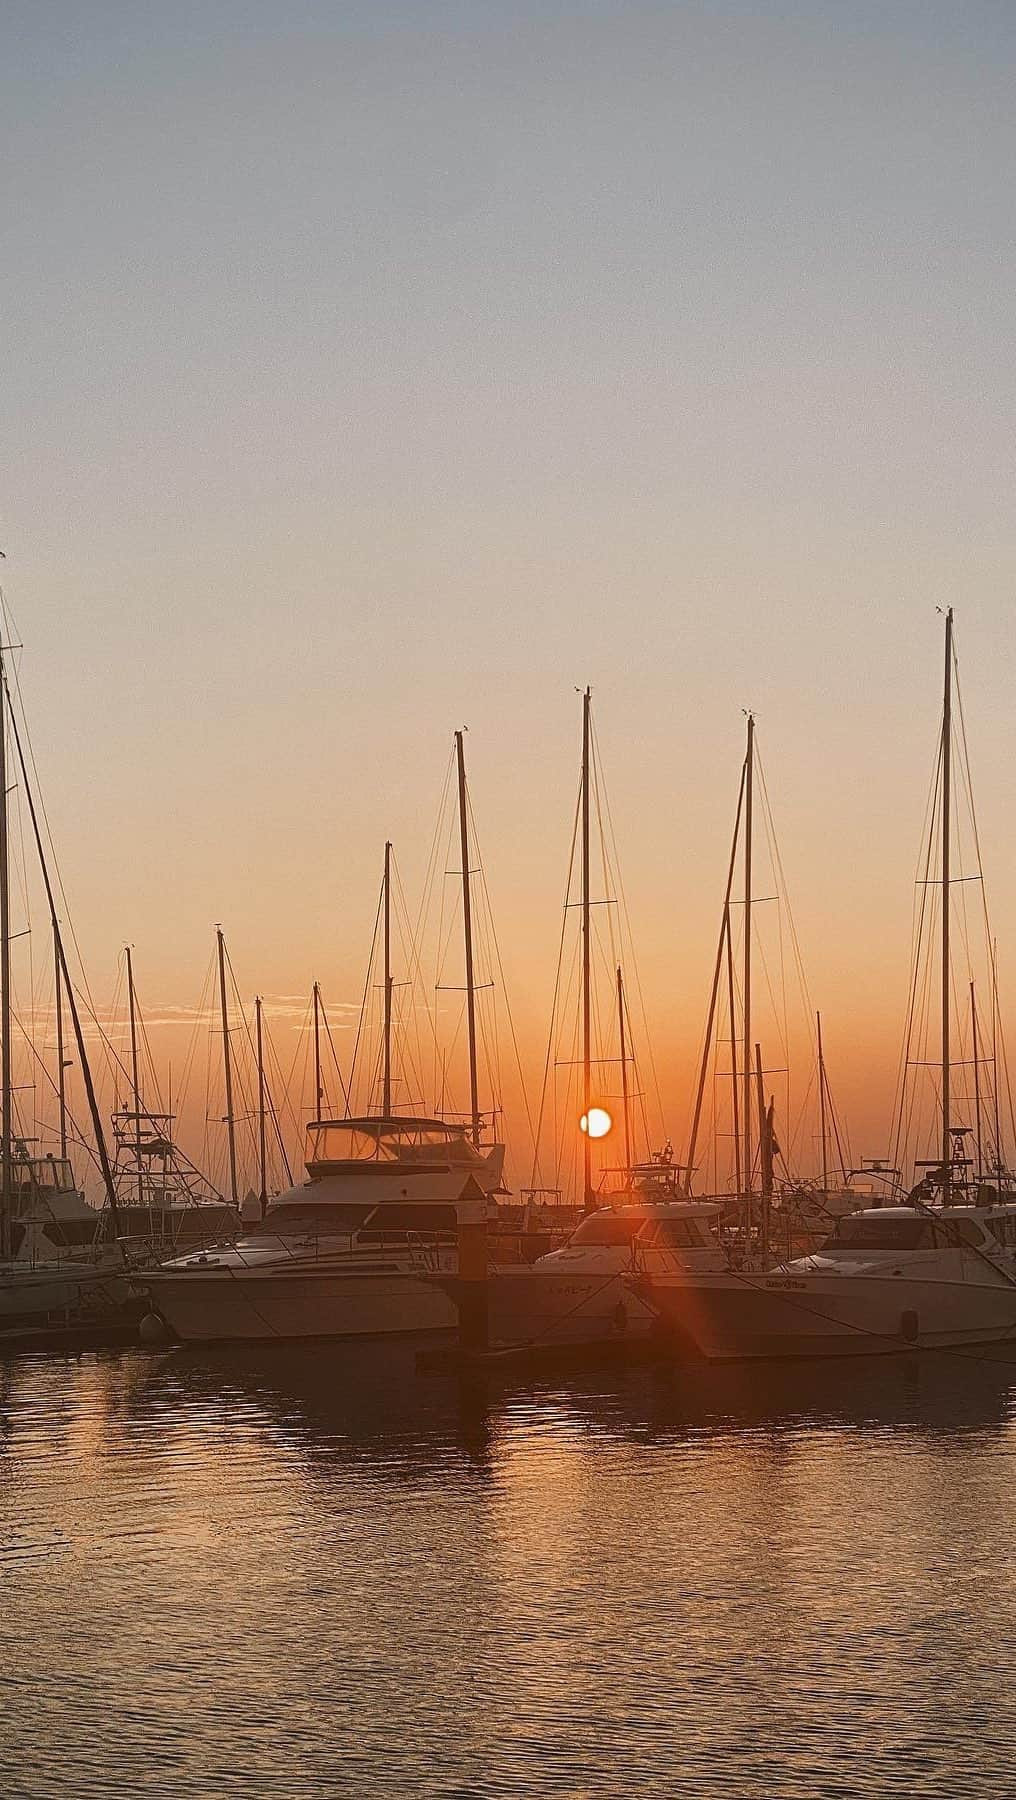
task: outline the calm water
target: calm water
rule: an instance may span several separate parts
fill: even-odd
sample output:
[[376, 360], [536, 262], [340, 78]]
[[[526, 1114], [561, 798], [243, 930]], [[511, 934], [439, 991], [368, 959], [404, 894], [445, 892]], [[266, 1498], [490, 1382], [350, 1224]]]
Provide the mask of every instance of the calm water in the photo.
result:
[[0, 1365], [0, 1790], [6, 1800], [101, 1796], [569, 1796], [981, 1796], [1015, 1791], [1016, 1702], [1008, 1664], [1016, 1627], [1016, 1369], [950, 1361], [779, 1371], [645, 1368], [550, 1382], [479, 1386], [415, 1374], [407, 1351], [338, 1347], [25, 1360]]

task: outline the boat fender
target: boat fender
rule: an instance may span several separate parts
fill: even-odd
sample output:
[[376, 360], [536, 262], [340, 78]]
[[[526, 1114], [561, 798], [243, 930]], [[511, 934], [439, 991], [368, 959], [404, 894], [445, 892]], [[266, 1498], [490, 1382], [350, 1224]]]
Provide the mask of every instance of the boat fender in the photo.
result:
[[164, 1320], [156, 1312], [148, 1312], [141, 1320], [139, 1326], [139, 1335], [141, 1343], [150, 1344], [165, 1343], [168, 1335]]
[[613, 1323], [614, 1327], [619, 1333], [623, 1333], [626, 1329], [628, 1321], [627, 1309], [623, 1301], [618, 1301], [613, 1313]]

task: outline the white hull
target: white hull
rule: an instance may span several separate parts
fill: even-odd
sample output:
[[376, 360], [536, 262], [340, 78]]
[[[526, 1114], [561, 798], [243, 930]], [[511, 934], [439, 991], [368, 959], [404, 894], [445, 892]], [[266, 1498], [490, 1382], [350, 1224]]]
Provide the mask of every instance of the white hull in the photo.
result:
[[115, 1312], [126, 1304], [128, 1297], [127, 1280], [119, 1269], [69, 1264], [9, 1266], [0, 1270], [0, 1331], [43, 1324], [54, 1318], [100, 1317]]
[[291, 1263], [272, 1267], [191, 1269], [177, 1273], [163, 1269], [144, 1283], [157, 1311], [182, 1340], [196, 1342], [315, 1338], [348, 1338], [454, 1331], [459, 1315], [452, 1299], [419, 1269], [359, 1270], [347, 1260], [343, 1267]]
[[897, 1276], [815, 1275], [774, 1270], [771, 1274], [735, 1275], [683, 1282], [673, 1277], [651, 1284], [651, 1297], [666, 1323], [692, 1339], [701, 1352], [712, 1360], [833, 1357], [895, 1353], [908, 1349], [937, 1349], [996, 1342], [1016, 1336], [1016, 1285], [972, 1280], [922, 1280]]
[[651, 1307], [631, 1289], [622, 1271], [606, 1274], [602, 1271], [569, 1272], [536, 1266], [507, 1268], [492, 1272], [488, 1280], [489, 1332], [492, 1343], [552, 1346], [612, 1341], [649, 1335], [657, 1319]]

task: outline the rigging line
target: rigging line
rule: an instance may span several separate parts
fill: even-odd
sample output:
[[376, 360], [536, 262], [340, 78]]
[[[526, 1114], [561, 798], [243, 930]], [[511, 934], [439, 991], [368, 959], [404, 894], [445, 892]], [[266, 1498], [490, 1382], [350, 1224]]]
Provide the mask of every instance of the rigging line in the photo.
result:
[[319, 997], [320, 1012], [325, 1025], [326, 1039], [333, 1061], [346, 1109], [346, 1116], [349, 1117], [350, 1107], [350, 1101], [349, 1092], [343, 1077], [334, 1042], [332, 1031], [323, 1000]]
[[793, 924], [786, 881], [776, 839], [775, 827], [759, 745], [759, 735], [757, 725], [754, 736], [756, 766], [762, 801], [761, 809], [764, 834], [777, 889], [777, 931], [780, 978], [780, 1012], [776, 1012], [775, 997], [773, 1003], [775, 1016], [782, 1019], [782, 1055], [787, 1069], [785, 1090], [788, 1129], [794, 1137], [791, 1092], [791, 1063], [785, 950], [784, 943], [784, 912], [790, 931], [799, 983], [809, 1018], [812, 1010]]
[[805, 1007], [810, 1028], [813, 1021], [815, 1009], [813, 1005], [786, 875], [765, 774], [765, 768], [758, 750], [758, 726], [755, 727], [756, 763], [761, 788], [763, 823], [776, 885], [779, 891], [777, 897], [785, 911], [801, 999]]
[[[890, 1128], [890, 1161], [894, 1167], [900, 1166], [901, 1149], [910, 1126], [908, 1110], [908, 1086], [915, 1029], [918, 1033], [918, 1047], [924, 1048], [923, 1027], [920, 1021], [922, 967], [926, 999], [929, 963], [922, 955], [929, 889], [922, 887], [914, 893], [911, 932], [911, 964], [908, 974], [907, 1004], [904, 1017], [904, 1027], [899, 1046]], [[914, 1097], [911, 1086], [909, 1105], [912, 1114]], [[930, 864], [932, 846], [929, 838], [927, 852]], [[933, 916], [929, 922], [929, 933], [933, 926]]]
[[[891, 1160], [894, 1167], [902, 1167], [902, 1157], [912, 1144], [915, 1155], [918, 1143], [924, 1143], [920, 1125], [921, 1090], [919, 1080], [909, 1074], [914, 1064], [908, 1062], [907, 1102], [905, 1116], [901, 1113], [901, 1136], [894, 1145]], [[923, 960], [923, 980], [917, 999], [918, 1011], [916, 1021], [917, 1047], [924, 1059], [927, 1052], [933, 981], [932, 958], [929, 953]], [[930, 928], [934, 931], [935, 921], [933, 917]], [[933, 1092], [937, 1094], [937, 1088], [933, 1080]]]
[[149, 1092], [154, 1094], [156, 1111], [160, 1113], [164, 1111], [161, 1088], [153, 1054], [151, 1048], [145, 1016], [135, 982], [135, 1011], [142, 1055], [141, 1072], [143, 1083]]
[[[305, 1122], [303, 1116], [305, 1109], [303, 1105], [303, 1096], [306, 1090], [307, 1067], [310, 1044], [312, 1011], [313, 1003], [311, 998], [305, 1004], [303, 1014], [295, 1029], [296, 1036], [288, 1073], [284, 1072], [279, 1051], [275, 1051], [277, 1070], [290, 1112], [297, 1145], [302, 1141]], [[291, 1097], [295, 1092], [299, 1097], [298, 1105]]]
[[454, 737], [446, 765], [433, 838], [424, 904], [421, 908], [419, 931], [419, 961], [422, 971], [425, 933], [434, 902], [433, 895], [437, 894], [437, 928], [433, 965], [433, 1055], [434, 1087], [436, 1092], [439, 1076], [443, 1087], [447, 1073], [447, 1059], [440, 1035], [438, 991], [443, 982], [458, 911], [448, 900], [448, 883], [452, 877], [458, 808], [452, 801], [453, 777], [457, 788], [457, 754]]
[[[163, 1115], [162, 1100], [153, 1058], [149, 1051], [148, 1060], [149, 1064], [148, 1073], [151, 1090], [155, 1093], [156, 1107], [155, 1111], [137, 1095], [136, 1109], [141, 1119], [147, 1120], [154, 1130], [159, 1130], [159, 1120]], [[174, 1161], [182, 1162], [188, 1170], [213, 1189], [217, 1198], [222, 1199], [213, 1185], [176, 1142], [173, 1133], [173, 1147]], [[135, 985], [135, 1013], [143, 1047], [148, 1048], [147, 1031], [139, 997]], [[123, 957], [118, 959], [119, 974], [114, 997], [114, 1017], [116, 1016], [115, 1004], [123, 989]], [[116, 1052], [112, 1052], [129, 1086], [129, 1092], [133, 1096], [133, 1082], [122, 1060]], [[169, 1123], [172, 1133], [172, 1119]]]
[[1002, 1055], [1002, 1065], [1005, 1079], [1009, 1112], [1010, 1128], [1014, 1138], [1016, 1138], [1016, 1112], [1014, 1112], [1013, 1091], [1011, 1086], [1007, 1043], [1000, 1022], [999, 1027], [999, 1038]]
[[[407, 945], [405, 934], [409, 931], [409, 919], [400, 872], [393, 849], [391, 861], [396, 893], [396, 924], [403, 954], [409, 969], [409, 1022], [400, 1019], [399, 1023], [404, 1025], [402, 1054], [412, 1080], [419, 1090], [421, 1108], [426, 1106], [424, 1072], [426, 1064], [421, 1041], [419, 1019], [422, 1010], [432, 1033], [435, 1046], [437, 1042], [436, 1021], [427, 996], [418, 949], [411, 936]], [[409, 1041], [409, 1023], [414, 1026], [414, 1044]], [[403, 1085], [408, 1087], [408, 1082], [403, 1075]]]
[[[242, 1107], [239, 1121], [245, 1124], [250, 1141], [250, 1149], [253, 1165], [257, 1167], [258, 1147], [255, 1130], [258, 1106], [254, 1096], [256, 1049], [252, 1032], [239, 989], [231, 959], [228, 944], [224, 942], [224, 955], [241, 1028], [246, 1039], [251, 1061], [245, 1065], [240, 1058], [236, 1059], [235, 1073]], [[252, 1192], [254, 1184], [248, 1184]], [[232, 1026], [231, 1035], [237, 1028]]]
[[486, 874], [486, 860], [482, 853], [470, 799], [467, 794], [473, 842], [476, 847], [483, 903], [481, 914], [485, 919], [492, 943], [500, 993], [508, 1023], [534, 1160], [536, 1156], [536, 1137], [528, 1087], [524, 1071], [507, 981], [505, 977], [499, 939]]
[[[962, 750], [960, 765], [967, 793], [977, 869], [981, 877], [981, 897], [989, 961], [994, 972], [994, 959], [992, 950], [993, 938], [989, 913], [986, 883], [983, 878], [983, 862], [977, 813], [974, 797], [966, 728], [954, 638], [953, 643], [954, 679], [957, 712]], [[999, 1016], [998, 1033], [1001, 1040], [1008, 1084], [1008, 1074], [1005, 1038]], [[1010, 1097], [1010, 1114], [1012, 1122], [1012, 1105]], [[997, 1156], [1001, 1160], [1000, 1147]]]
[[[453, 933], [455, 928], [455, 909], [447, 905], [447, 883], [450, 878], [448, 870], [452, 855], [451, 841], [454, 830], [454, 819], [449, 815], [444, 841], [444, 850], [441, 860], [445, 868], [445, 875], [436, 885], [439, 897], [434, 970], [434, 998], [435, 1029], [433, 1043], [433, 1091], [438, 1090], [440, 1069], [440, 1082], [443, 1090], [450, 1050], [439, 1041], [439, 1016], [443, 1003], [438, 997], [441, 991]], [[447, 788], [442, 800], [443, 807], [447, 807]], [[421, 961], [423, 943], [421, 926]]]
[[[422, 1090], [424, 1084], [421, 1071], [424, 1064], [419, 1028], [419, 999], [422, 994], [424, 1011], [433, 1032], [434, 1022], [428, 1003], [416, 948], [411, 937], [407, 938], [410, 929], [405, 897], [395, 853], [392, 848], [390, 863], [393, 879], [392, 897], [394, 901], [393, 916], [402, 956], [408, 971], [409, 1008], [410, 1020], [405, 1019], [404, 995], [394, 996], [395, 1048], [401, 1050], [402, 1069], [398, 1077], [407, 1097], [411, 1081]], [[414, 1028], [415, 1046], [410, 1041], [410, 1025]]]
[[[427, 1062], [420, 1030], [420, 1015], [422, 1011], [430, 1033], [427, 1050], [433, 1050], [433, 1067], [437, 1068], [440, 1057], [440, 1047], [436, 1006], [431, 1000], [423, 970], [425, 915], [422, 902], [415, 931], [411, 926], [399, 869], [393, 852], [392, 858], [398, 899], [397, 916], [401, 906], [405, 924], [396, 917], [403, 951], [409, 972], [409, 985], [412, 997], [411, 1014], [415, 1040], [415, 1062], [410, 1056], [408, 1044], [403, 1049], [413, 1080], [421, 1087], [421, 1105], [427, 1104], [423, 1093], [426, 1087], [425, 1074]], [[448, 779], [446, 775], [445, 792], [447, 796]]]
[[382, 882], [377, 905], [373, 932], [352, 1056], [350, 1076], [350, 1093], [352, 1094], [357, 1073], [359, 1049], [371, 987], [371, 981], [383, 908], [384, 886]]
[[[792, 906], [762, 758], [757, 753], [757, 766], [762, 797], [762, 813], [768, 848], [780, 897], [778, 912], [781, 965], [781, 985], [783, 1000], [784, 1055], [787, 1066], [787, 1119], [790, 1136], [788, 1150], [792, 1150], [804, 1127], [807, 1101], [802, 1102], [795, 1119], [791, 1099], [791, 1064], [785, 966], [783, 959], [783, 916], [785, 908], [800, 996], [805, 1006], [813, 1059], [817, 1058], [817, 1041], [813, 1022], [815, 1015], [795, 918]], [[758, 741], [756, 729], [756, 752]]]
[[[690, 1117], [686, 1113], [684, 1142], [687, 1146], [685, 1166], [685, 1192], [690, 1195], [696, 1166], [701, 1110], [708, 1070], [712, 1061], [714, 1090], [715, 1088], [718, 1028], [718, 1020], [727, 1015], [731, 1042], [734, 1029], [733, 1006], [733, 978], [730, 948], [730, 896], [739, 842], [747, 769], [747, 760], [741, 765], [734, 825], [719, 933], [704, 1029], [695, 1066], [697, 1077], [692, 1090], [694, 1097]], [[720, 987], [725, 946], [728, 953], [728, 989], [720, 1002]], [[718, 1179], [715, 1151], [715, 1090], [711, 1095], [711, 1106], [714, 1158], [714, 1188]]]
[[281, 1103], [273, 1097], [273, 1112], [275, 1116], [275, 1128], [284, 1162], [289, 1169], [289, 1158], [286, 1150], [280, 1119], [287, 1114], [294, 1144], [302, 1151], [302, 1123], [293, 1104], [291, 1085], [287, 1086], [279, 1053], [268, 1022], [270, 1017], [263, 1009], [264, 1040], [270, 1073], [275, 1083], [274, 1094], [281, 1094]]
[[[102, 1174], [101, 1165], [95, 1148], [86, 1139], [83, 1129], [68, 1105], [67, 1116], [71, 1137], [86, 1153], [96, 1172]], [[57, 1085], [16, 1010], [12, 1015], [13, 1020], [25, 1041], [32, 1058], [38, 1065], [45, 1080], [49, 1085], [55, 1095], [58, 1091]]]
[[[214, 950], [210, 955], [186, 1047], [182, 1076], [177, 1097], [178, 1112], [182, 1114], [187, 1104], [190, 1084], [197, 1061], [198, 1043], [206, 1039], [212, 975], [215, 964]], [[205, 1061], [206, 1089], [207, 1087], [207, 1057]]]
[[[569, 1123], [574, 1112], [582, 1109], [578, 1072], [580, 1065], [580, 1024], [577, 1000], [580, 981], [581, 959], [580, 939], [576, 933], [567, 967], [564, 1001], [561, 1006], [554, 1043], [554, 1077], [551, 1084], [554, 1098], [554, 1148], [556, 1179], [561, 1184], [566, 1148], [574, 1154], [574, 1161], [577, 1166], [578, 1151], [570, 1124], [567, 1132], [562, 1132], [560, 1109], [563, 1104]], [[567, 1074], [563, 1085], [556, 1080], [562, 1052], [566, 1052]], [[560, 1037], [564, 1018], [570, 1020], [571, 1040]]]
[[[667, 1127], [652, 1035], [650, 1029], [639, 964], [634, 952], [634, 938], [626, 890], [621, 872], [621, 864], [609, 795], [604, 782], [603, 801], [612, 849], [616, 891], [627, 944], [628, 962], [634, 977], [636, 993], [638, 997], [643, 1039], [646, 1049], [660, 1131], [665, 1142], [671, 1140]], [[590, 720], [594, 767], [601, 763], [595, 718], [590, 714]]]
[[[581, 790], [576, 801], [560, 934], [557, 964], [543, 1077], [535, 1137], [531, 1186], [535, 1188], [542, 1185], [539, 1179], [539, 1158], [547, 1090], [554, 1051], [555, 1025], [559, 1028], [558, 1007], [564, 946], [581, 810]], [[555, 1095], [554, 1109], [556, 1115], [556, 1083], [554, 1083]], [[555, 1141], [560, 1136], [555, 1129]]]
[[933, 930], [933, 919], [928, 919], [929, 904], [934, 913], [934, 896], [927, 879], [937, 838], [938, 798], [942, 772], [943, 745], [939, 729], [937, 754], [927, 801], [918, 857], [918, 871], [921, 871], [923, 854], [923, 879], [919, 876], [914, 898], [911, 934], [911, 964], [908, 983], [908, 997], [892, 1113], [890, 1136], [892, 1166], [901, 1167], [900, 1156], [905, 1140], [903, 1136], [907, 1085], [920, 983], [925, 927]]
[[[31, 926], [31, 912], [28, 889], [28, 861], [26, 853], [24, 809], [19, 790], [16, 811], [20, 854], [19, 884], [22, 888], [26, 924], [29, 990], [33, 1000], [33, 1032], [35, 1023], [34, 1018], [35, 970], [34, 965], [34, 938]], [[33, 1133], [37, 1136], [39, 1132], [39, 1093], [37, 1085], [32, 1083]], [[16, 1100], [16, 1106], [20, 1111], [20, 1102]]]
[[[454, 744], [446, 762], [444, 775], [424, 878], [422, 893], [415, 926], [411, 932], [411, 942], [420, 946], [421, 956], [424, 931], [436, 883], [442, 832], [449, 810], [449, 797], [455, 760]], [[446, 836], [446, 851], [452, 828], [449, 824]], [[441, 863], [448, 863], [448, 854], [440, 858]], [[443, 879], [440, 883], [443, 901]], [[407, 929], [410, 921], [407, 914]]]
[[266, 1022], [262, 1004], [262, 1038], [263, 1050], [267, 1050], [268, 1054], [263, 1060], [263, 1076], [267, 1115], [271, 1122], [288, 1184], [293, 1185], [292, 1171], [279, 1121], [277, 1107], [273, 1096], [269, 1065], [273, 1057], [271, 1035]]
[[622, 1003], [626, 1025], [627, 1039], [627, 1059], [632, 1069], [636, 1092], [635, 1096], [638, 1100], [647, 1157], [651, 1156], [651, 1143], [645, 1093], [642, 1086], [641, 1075], [635, 1045], [635, 1034], [632, 1027], [628, 991], [622, 980]]
[[[94, 1011], [87, 975], [65, 889], [60, 862], [56, 850], [48, 817], [43, 788], [40, 778], [21, 688], [18, 662], [13, 661], [13, 684], [21, 716], [20, 732], [30, 767], [37, 800], [37, 810], [44, 827], [50, 862], [55, 876], [56, 890], [60, 898], [65, 919], [79, 967], [78, 974]], [[13, 621], [5, 596], [0, 592], [0, 605], [9, 618]], [[20, 729], [12, 719], [16, 733]]]
[[93, 1007], [89, 995], [74, 981], [73, 986], [74, 994], [81, 1003], [84, 1012], [95, 1028], [100, 1049], [104, 1050], [115, 1066], [113, 1073], [115, 1087], [115, 1071], [119, 1071], [126, 1084], [126, 1091], [132, 1091], [131, 1078], [125, 1065]]

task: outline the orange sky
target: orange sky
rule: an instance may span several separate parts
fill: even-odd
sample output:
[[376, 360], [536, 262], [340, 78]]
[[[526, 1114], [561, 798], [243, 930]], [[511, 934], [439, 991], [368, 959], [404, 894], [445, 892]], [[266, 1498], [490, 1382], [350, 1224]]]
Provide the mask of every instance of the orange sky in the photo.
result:
[[[546, 1038], [578, 762], [578, 687], [590, 684], [668, 1127], [681, 1142], [709, 984], [746, 708], [753, 707], [809, 983], [856, 1154], [883, 1151], [904, 1007], [915, 864], [939, 714], [941, 607], [953, 604], [1003, 986], [1016, 949], [1016, 854], [1009, 819], [1013, 745], [1011, 229], [1013, 29], [1005, 10], [790, 5], [772, 16], [723, 0], [703, 7], [437, 8], [425, 30], [415, 8], [309, 8], [179, 9], [159, 22], [115, 5], [102, 20], [19, 14], [0, 76], [8, 164], [20, 177], [5, 259], [8, 390], [2, 416], [5, 578], [47, 805], [90, 982], [107, 1006], [124, 941], [133, 942], [158, 1064], [180, 1067], [208, 958], [221, 919], [244, 995], [304, 996], [318, 977], [335, 1016], [359, 1000], [384, 840], [393, 838], [411, 905], [420, 893], [453, 729], [466, 725], [471, 788], [527, 1076], [537, 1087]], [[185, 1130], [199, 1150], [206, 1099], [194, 1091]]]

